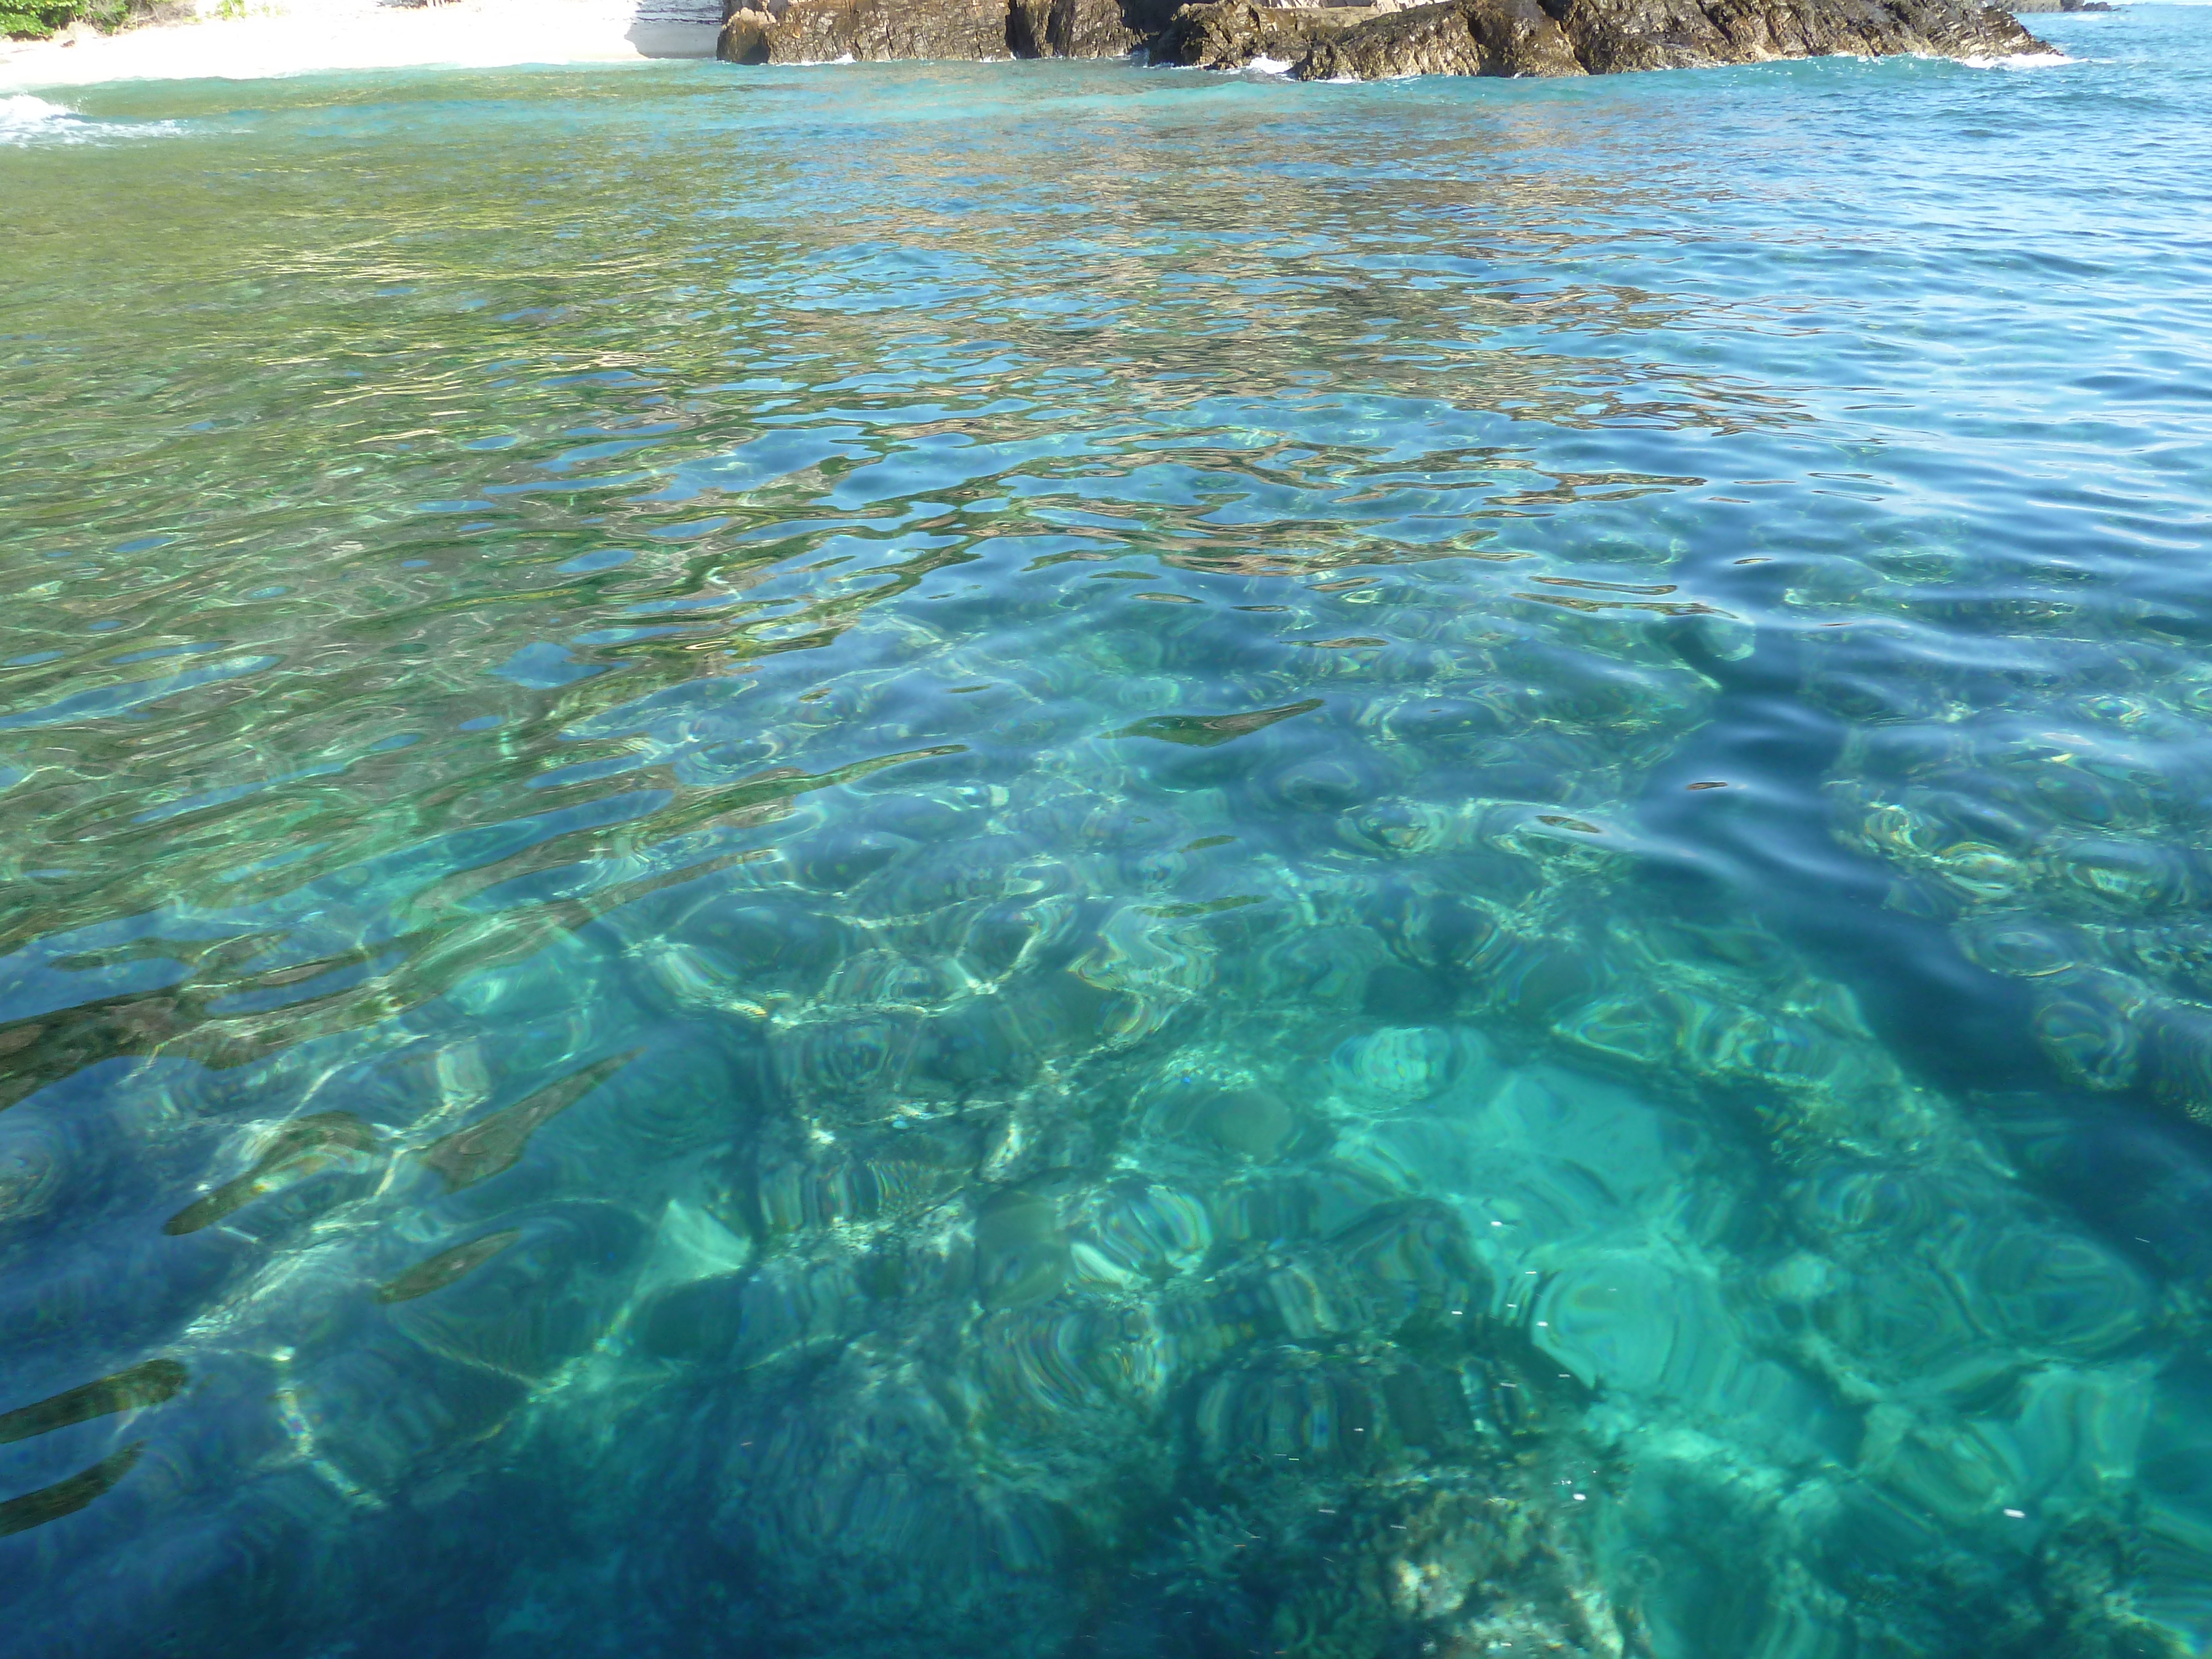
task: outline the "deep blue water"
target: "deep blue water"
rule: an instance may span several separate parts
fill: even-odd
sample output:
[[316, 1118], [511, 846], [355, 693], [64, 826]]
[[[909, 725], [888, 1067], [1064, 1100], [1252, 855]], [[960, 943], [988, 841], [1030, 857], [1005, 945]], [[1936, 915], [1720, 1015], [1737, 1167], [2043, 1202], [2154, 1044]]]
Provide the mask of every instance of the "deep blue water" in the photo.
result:
[[2064, 63], [1826, 62], [1564, 82], [1311, 86], [1099, 64], [464, 70], [91, 88], [0, 113], [0, 1654], [30, 1656], [1169, 1659], [1568, 1654], [1650, 1659], [2172, 1659], [2212, 1650], [2212, 9], [2034, 18]]

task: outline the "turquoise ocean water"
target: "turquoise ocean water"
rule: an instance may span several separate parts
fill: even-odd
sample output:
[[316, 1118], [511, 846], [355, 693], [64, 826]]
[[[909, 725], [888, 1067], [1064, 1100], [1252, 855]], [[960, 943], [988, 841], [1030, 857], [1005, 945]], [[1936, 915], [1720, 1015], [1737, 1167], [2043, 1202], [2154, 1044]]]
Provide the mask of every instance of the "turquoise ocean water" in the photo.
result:
[[2212, 9], [2035, 19], [2068, 61], [2028, 67], [1836, 61], [1566, 82], [1311, 86], [1099, 64], [454, 70], [98, 88], [0, 102], [0, 1646], [9, 1659], [760, 1656], [764, 1659], [2173, 1659], [2212, 1647]]

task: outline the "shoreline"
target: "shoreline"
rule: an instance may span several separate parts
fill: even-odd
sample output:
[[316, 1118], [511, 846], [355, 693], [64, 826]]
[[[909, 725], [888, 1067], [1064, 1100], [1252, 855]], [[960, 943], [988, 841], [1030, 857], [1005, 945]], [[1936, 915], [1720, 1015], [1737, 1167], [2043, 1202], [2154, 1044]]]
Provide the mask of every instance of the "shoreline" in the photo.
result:
[[123, 81], [194, 79], [256, 80], [337, 70], [441, 67], [483, 68], [713, 58], [720, 15], [716, 0], [462, 0], [436, 6], [400, 7], [366, 0], [219, 0], [234, 13], [149, 24], [105, 36], [81, 23], [47, 40], [0, 42], [0, 95]]

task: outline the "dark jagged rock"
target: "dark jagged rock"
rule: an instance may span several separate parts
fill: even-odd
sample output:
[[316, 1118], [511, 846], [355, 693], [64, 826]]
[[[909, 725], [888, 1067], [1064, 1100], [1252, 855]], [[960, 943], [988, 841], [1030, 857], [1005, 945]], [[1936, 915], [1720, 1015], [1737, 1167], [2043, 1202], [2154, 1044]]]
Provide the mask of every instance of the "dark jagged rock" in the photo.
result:
[[1839, 55], [1989, 58], [2051, 50], [2002, 10], [1972, 0], [1455, 0], [1421, 6], [1268, 7], [1247, 0], [1206, 0], [1173, 9], [1171, 0], [761, 0], [726, 10], [718, 55], [734, 64], [1117, 56], [1146, 45], [1154, 60], [1189, 67], [1236, 70], [1261, 58], [1285, 64], [1298, 79], [1373, 79], [1427, 74], [1556, 76]]
[[1155, 58], [1185, 67], [1233, 70], [1258, 59], [1294, 64], [1304, 64], [1323, 43], [1379, 15], [1371, 8], [1291, 9], [1261, 7], [1249, 0], [1217, 0], [1217, 3], [1188, 4], [1180, 8], [1153, 49]]
[[1586, 70], [1596, 73], [1836, 55], [1917, 55], [1976, 58], [2051, 50], [2003, 12], [1966, 0], [1557, 0], [1551, 9]]
[[1144, 45], [1148, 33], [1132, 22], [1117, 0], [1012, 0], [1008, 19], [1007, 42], [1017, 57], [1107, 58], [1125, 55]]
[[1585, 73], [1560, 27], [1534, 0], [1457, 0], [1457, 3], [1425, 6], [1384, 15], [1322, 40], [1297, 70], [1303, 78], [1371, 80], [1401, 76], [1437, 74], [1558, 76]]
[[1142, 46], [1170, 21], [1176, 0], [755, 0], [754, 3], [726, 3], [717, 54], [725, 61], [744, 64], [915, 59], [975, 60], [1048, 57], [1095, 58], [1123, 56]]
[[718, 43], [718, 56], [726, 62], [744, 64], [922, 59], [990, 59], [1010, 56], [1008, 0], [797, 0], [772, 10], [738, 7], [727, 11]]
[[1260, 8], [1248, 0], [1211, 0], [1182, 8], [1154, 48], [1156, 55], [1189, 67], [1234, 68], [1262, 58], [1287, 62], [1297, 78], [1380, 78], [1430, 73], [1550, 76], [1736, 64], [1832, 55], [1987, 58], [2050, 50], [2004, 12], [1961, 0], [1459, 0], [1390, 12], [1296, 12]]

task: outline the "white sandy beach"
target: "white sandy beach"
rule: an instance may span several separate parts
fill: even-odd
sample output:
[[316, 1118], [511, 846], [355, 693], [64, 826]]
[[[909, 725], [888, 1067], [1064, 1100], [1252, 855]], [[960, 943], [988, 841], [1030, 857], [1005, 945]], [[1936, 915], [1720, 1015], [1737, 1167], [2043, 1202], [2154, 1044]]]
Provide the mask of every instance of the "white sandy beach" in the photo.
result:
[[712, 56], [720, 16], [719, 0], [458, 0], [441, 5], [403, 9], [368, 0], [202, 0], [202, 18], [102, 35], [83, 25], [51, 41], [0, 43], [0, 91], [21, 91], [131, 79], [254, 78], [334, 70], [441, 65], [478, 67]]

